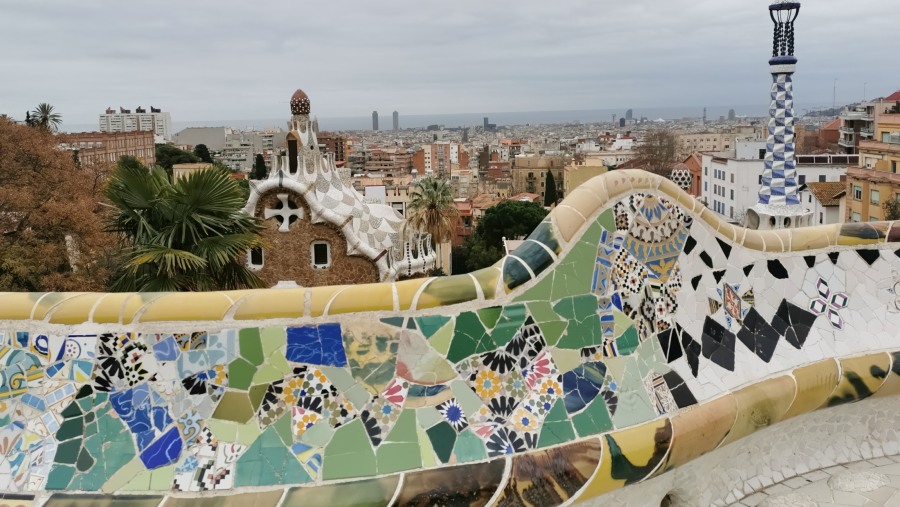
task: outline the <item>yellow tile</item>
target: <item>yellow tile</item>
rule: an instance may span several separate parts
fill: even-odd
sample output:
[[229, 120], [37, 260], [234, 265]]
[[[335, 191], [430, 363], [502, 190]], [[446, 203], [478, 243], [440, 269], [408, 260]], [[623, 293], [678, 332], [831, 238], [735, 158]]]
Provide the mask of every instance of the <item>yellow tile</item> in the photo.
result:
[[235, 320], [255, 320], [275, 318], [298, 318], [304, 315], [306, 289], [300, 288], [291, 288], [289, 289], [262, 289], [251, 291], [235, 303], [235, 310], [232, 317]]
[[859, 357], [843, 359], [840, 360], [841, 370], [841, 379], [834, 391], [822, 407], [828, 407], [859, 400], [869, 397], [880, 388], [885, 381], [891, 365], [891, 359], [888, 354], [883, 352]]
[[609, 194], [606, 185], [607, 178], [605, 174], [594, 177], [581, 185], [581, 186], [591, 191], [596, 197], [601, 206], [602, 206], [609, 202]]
[[599, 208], [604, 203], [599, 201], [596, 195], [586, 188], [579, 186], [574, 189], [570, 194], [566, 196], [562, 204], [569, 206], [575, 209], [583, 216], [587, 218], [591, 217]]
[[792, 230], [792, 237], [791, 241], [792, 251], [797, 252], [830, 247], [832, 243], [828, 233], [836, 230], [831, 226], [817, 226], [815, 227], [806, 227]]
[[708, 208], [704, 207], [700, 212], [700, 218], [709, 225], [712, 229], [717, 230], [722, 223], [722, 219], [718, 215]]
[[687, 463], [717, 448], [732, 428], [737, 415], [737, 404], [732, 394], [728, 394], [719, 398], [682, 410], [672, 418], [673, 434], [672, 447], [666, 462], [664, 469], [669, 470]]
[[47, 293], [37, 301], [32, 310], [31, 320], [42, 320], [46, 318], [51, 309], [64, 301], [69, 300], [87, 293]]
[[609, 202], [617, 201], [632, 191], [632, 188], [629, 175], [629, 171], [616, 170], [616, 171], [609, 172], [604, 175], [605, 184], [609, 197]]
[[[128, 301], [134, 299], [135, 293], [109, 293], [102, 296], [94, 308], [91, 318], [92, 322], [99, 323], [119, 323], [123, 307]], [[135, 307], [134, 311], [140, 308], [140, 301], [139, 299], [132, 303]]]
[[884, 234], [874, 227], [869, 223], [846, 223], [840, 225], [840, 230], [838, 238], [838, 245], [847, 245], [851, 246], [862, 245], [872, 245], [880, 243], [884, 241]]
[[132, 323], [137, 315], [141, 313], [142, 309], [146, 307], [149, 303], [171, 293], [133, 293], [131, 297], [126, 300], [123, 306], [121, 316], [121, 322], [124, 324]]
[[232, 306], [231, 300], [217, 292], [185, 292], [168, 294], [152, 300], [139, 315], [140, 322], [179, 321], [220, 321]]
[[[776, 252], [787, 252], [791, 251], [791, 237], [792, 231], [788, 229], [779, 229], [781, 230], [769, 231], [763, 231], [768, 236], [766, 239], [767, 251]], [[770, 242], [769, 238], [777, 238], [771, 241]]]
[[337, 295], [328, 308], [328, 315], [347, 313], [374, 311], [393, 311], [393, 295], [391, 283], [377, 283], [352, 286]]
[[0, 320], [27, 320], [31, 318], [32, 311], [37, 301], [44, 293], [0, 293]]
[[[576, 499], [576, 503], [622, 487], [627, 483], [637, 482], [660, 472], [662, 463], [666, 457], [672, 440], [672, 426], [669, 418], [664, 418], [601, 436], [602, 447], [600, 464], [596, 473], [580, 495]], [[638, 468], [652, 471], [639, 477], [628, 475]], [[630, 469], [616, 469], [616, 464], [626, 461], [631, 465]], [[619, 456], [612, 456], [613, 452], [617, 452]]]
[[70, 299], [66, 300], [52, 308], [49, 313], [49, 322], [56, 324], [77, 324], [89, 321], [90, 313], [96, 303], [105, 296], [105, 293], [86, 293]]
[[738, 412], [734, 425], [721, 445], [723, 446], [728, 444], [766, 427], [781, 421], [794, 400], [796, 392], [796, 384], [792, 376], [782, 376], [760, 382], [743, 388], [733, 393], [738, 407]]
[[763, 231], [745, 229], [745, 233], [743, 239], [742, 246], [749, 249], [760, 251], [766, 251], [766, 240]]
[[737, 242], [736, 240], [738, 237], [738, 228], [731, 224], [726, 222], [722, 222], [719, 227], [717, 231], [720, 235], [724, 237], [724, 242], [733, 244]]
[[484, 296], [486, 300], [494, 299], [497, 294], [497, 288], [501, 274], [501, 270], [497, 267], [489, 267], [473, 272], [472, 274], [476, 279], [481, 287]]
[[402, 311], [408, 310], [412, 308], [416, 295], [423, 284], [427, 282], [431, 278], [421, 278], [397, 282], [394, 284], [397, 290], [399, 303], [399, 309]]
[[316, 317], [324, 315], [328, 304], [335, 295], [342, 290], [348, 287], [348, 285], [343, 285], [339, 286], [331, 286], [317, 287], [306, 289], [310, 292], [311, 302], [310, 315]]
[[552, 218], [554, 223], [558, 229], [564, 241], [569, 242], [585, 222], [587, 220], [578, 211], [571, 207], [564, 205], [559, 205], [552, 211]]
[[477, 292], [475, 288], [475, 281], [467, 275], [455, 275], [451, 276], [434, 278], [432, 282], [425, 287], [416, 304], [416, 309], [432, 308], [439, 306], [443, 306], [472, 301], [477, 299]]
[[791, 406], [785, 414], [783, 420], [810, 412], [821, 406], [834, 390], [838, 383], [839, 373], [837, 362], [831, 358], [793, 370], [792, 374], [797, 386], [797, 393]]
[[900, 352], [893, 352], [891, 355], [892, 364], [890, 370], [884, 383], [872, 397], [886, 397], [900, 394]]

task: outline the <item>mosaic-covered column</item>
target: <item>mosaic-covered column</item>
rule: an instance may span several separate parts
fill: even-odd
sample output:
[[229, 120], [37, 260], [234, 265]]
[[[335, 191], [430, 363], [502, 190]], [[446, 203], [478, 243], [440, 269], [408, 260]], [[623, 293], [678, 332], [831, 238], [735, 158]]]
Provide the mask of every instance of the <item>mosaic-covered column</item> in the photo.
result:
[[800, 8], [800, 3], [783, 1], [770, 5], [769, 12], [774, 24], [773, 55], [769, 61], [773, 82], [771, 91], [770, 117], [768, 126], [767, 149], [761, 187], [759, 191], [759, 203], [774, 205], [799, 205], [798, 182], [794, 157], [795, 153], [792, 77], [797, 60], [794, 56], [794, 23]]

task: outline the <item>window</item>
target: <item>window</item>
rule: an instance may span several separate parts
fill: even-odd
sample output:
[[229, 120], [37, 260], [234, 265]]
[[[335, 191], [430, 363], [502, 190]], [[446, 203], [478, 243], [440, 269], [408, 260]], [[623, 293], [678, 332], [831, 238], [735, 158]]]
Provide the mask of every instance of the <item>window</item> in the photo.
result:
[[818, 181], [821, 182], [826, 182], [826, 176], [824, 175], [819, 175], [818, 177]]
[[764, 160], [766, 155], [766, 149], [759, 149], [759, 158], [760, 160]]
[[870, 200], [871, 204], [876, 204], [876, 205], [880, 203], [880, 192], [877, 190], [871, 190], [870, 195]]
[[730, 192], [730, 196], [731, 200], [734, 200], [735, 198], [735, 194], [734, 189], [731, 189]]
[[806, 175], [800, 175], [799, 178], [799, 184], [802, 185], [806, 183]]
[[897, 173], [897, 161], [891, 161], [891, 172], [893, 173]]
[[824, 222], [824, 217], [823, 212], [820, 212], [819, 215], [819, 224], [823, 224]]
[[256, 247], [251, 249], [249, 253], [249, 267], [253, 269], [259, 269], [263, 267], [264, 263], [264, 258], [263, 249], [260, 247]]
[[730, 176], [730, 182], [733, 183], [734, 183], [734, 176], [733, 172]]
[[311, 254], [313, 267], [317, 269], [324, 269], [330, 267], [331, 261], [330, 243], [323, 241], [316, 241], [311, 244]]
[[860, 213], [856, 212], [852, 212], [851, 215], [851, 222], [859, 222], [861, 221], [861, 217]]
[[869, 219], [870, 222], [876, 222], [880, 220], [879, 218], [874, 216], [870, 216]]
[[705, 192], [708, 191], [708, 182], [704, 182], [704, 190]]
[[704, 167], [704, 176], [708, 176], [708, 167]]
[[763, 177], [762, 175], [759, 175], [758, 178], [758, 184], [760, 184], [761, 186]]
[[853, 198], [856, 200], [862, 200], [862, 190], [861, 186], [853, 186]]

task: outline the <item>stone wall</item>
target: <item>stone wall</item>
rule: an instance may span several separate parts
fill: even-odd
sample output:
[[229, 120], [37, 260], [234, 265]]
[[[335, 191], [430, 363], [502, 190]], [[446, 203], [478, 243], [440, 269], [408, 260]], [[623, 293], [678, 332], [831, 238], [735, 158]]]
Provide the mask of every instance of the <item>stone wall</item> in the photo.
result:
[[[834, 447], [829, 439], [791, 439], [798, 427], [842, 436], [847, 429], [836, 406], [900, 394], [900, 326], [899, 223], [851, 224], [768, 232], [744, 230], [725, 223], [667, 180], [639, 171], [620, 170], [595, 178], [572, 192], [518, 249], [495, 266], [467, 275], [343, 287], [172, 294], [0, 294], [0, 492], [53, 506], [104, 501], [111, 505], [194, 505], [197, 498], [262, 506], [367, 503], [375, 505], [553, 505], [668, 496], [677, 504], [724, 503], [723, 493], [751, 478], [716, 462], [749, 459], [735, 447], [779, 434], [779, 459], [806, 462]], [[700, 480], [713, 485], [709, 497], [696, 498]], [[689, 484], [663, 485], [682, 469]], [[867, 421], [883, 417], [874, 409]]]
[[[293, 281], [304, 287], [313, 287], [329, 285], [345, 285], [377, 282], [379, 278], [377, 268], [373, 262], [362, 256], [348, 255], [346, 240], [339, 230], [329, 223], [312, 223], [310, 209], [302, 198], [284, 188], [264, 194], [259, 200], [255, 215], [264, 218], [264, 209], [275, 209], [282, 205], [279, 194], [288, 194], [289, 206], [297, 207], [299, 217], [289, 225], [289, 232], [279, 232], [280, 223], [277, 217], [264, 220], [265, 229], [262, 235], [264, 243], [264, 267], [258, 271], [259, 276], [272, 287], [280, 281]], [[311, 244], [315, 241], [325, 241], [329, 243], [331, 252], [332, 265], [324, 269], [315, 268], [312, 263]]]

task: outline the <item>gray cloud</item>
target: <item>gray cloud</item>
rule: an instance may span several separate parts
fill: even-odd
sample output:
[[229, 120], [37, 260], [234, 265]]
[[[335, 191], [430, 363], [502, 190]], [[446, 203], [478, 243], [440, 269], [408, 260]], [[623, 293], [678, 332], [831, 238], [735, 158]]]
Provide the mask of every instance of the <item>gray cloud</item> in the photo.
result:
[[[93, 123], [105, 107], [152, 105], [169, 110], [176, 121], [284, 117], [289, 96], [297, 86], [307, 91], [319, 116], [364, 116], [375, 108], [386, 114], [395, 109], [404, 114], [643, 107], [766, 104], [769, 79], [766, 63], [771, 34], [765, 0], [648, 0], [625, 2], [574, 0], [539, 2], [531, 0], [460, 0], [453, 2], [341, 0], [318, 2], [272, 0], [267, 2], [199, 1], [118, 2], [113, 0], [76, 2], [0, 0], [0, 112], [21, 116], [40, 101], [53, 103], [69, 123]], [[869, 97], [888, 94], [900, 86], [900, 72], [888, 34], [894, 31], [893, 1], [875, 0], [854, 4], [832, 0], [805, 0], [798, 23], [796, 88], [799, 106], [831, 103], [833, 80], [838, 78], [838, 103], [861, 99], [865, 81]]]

